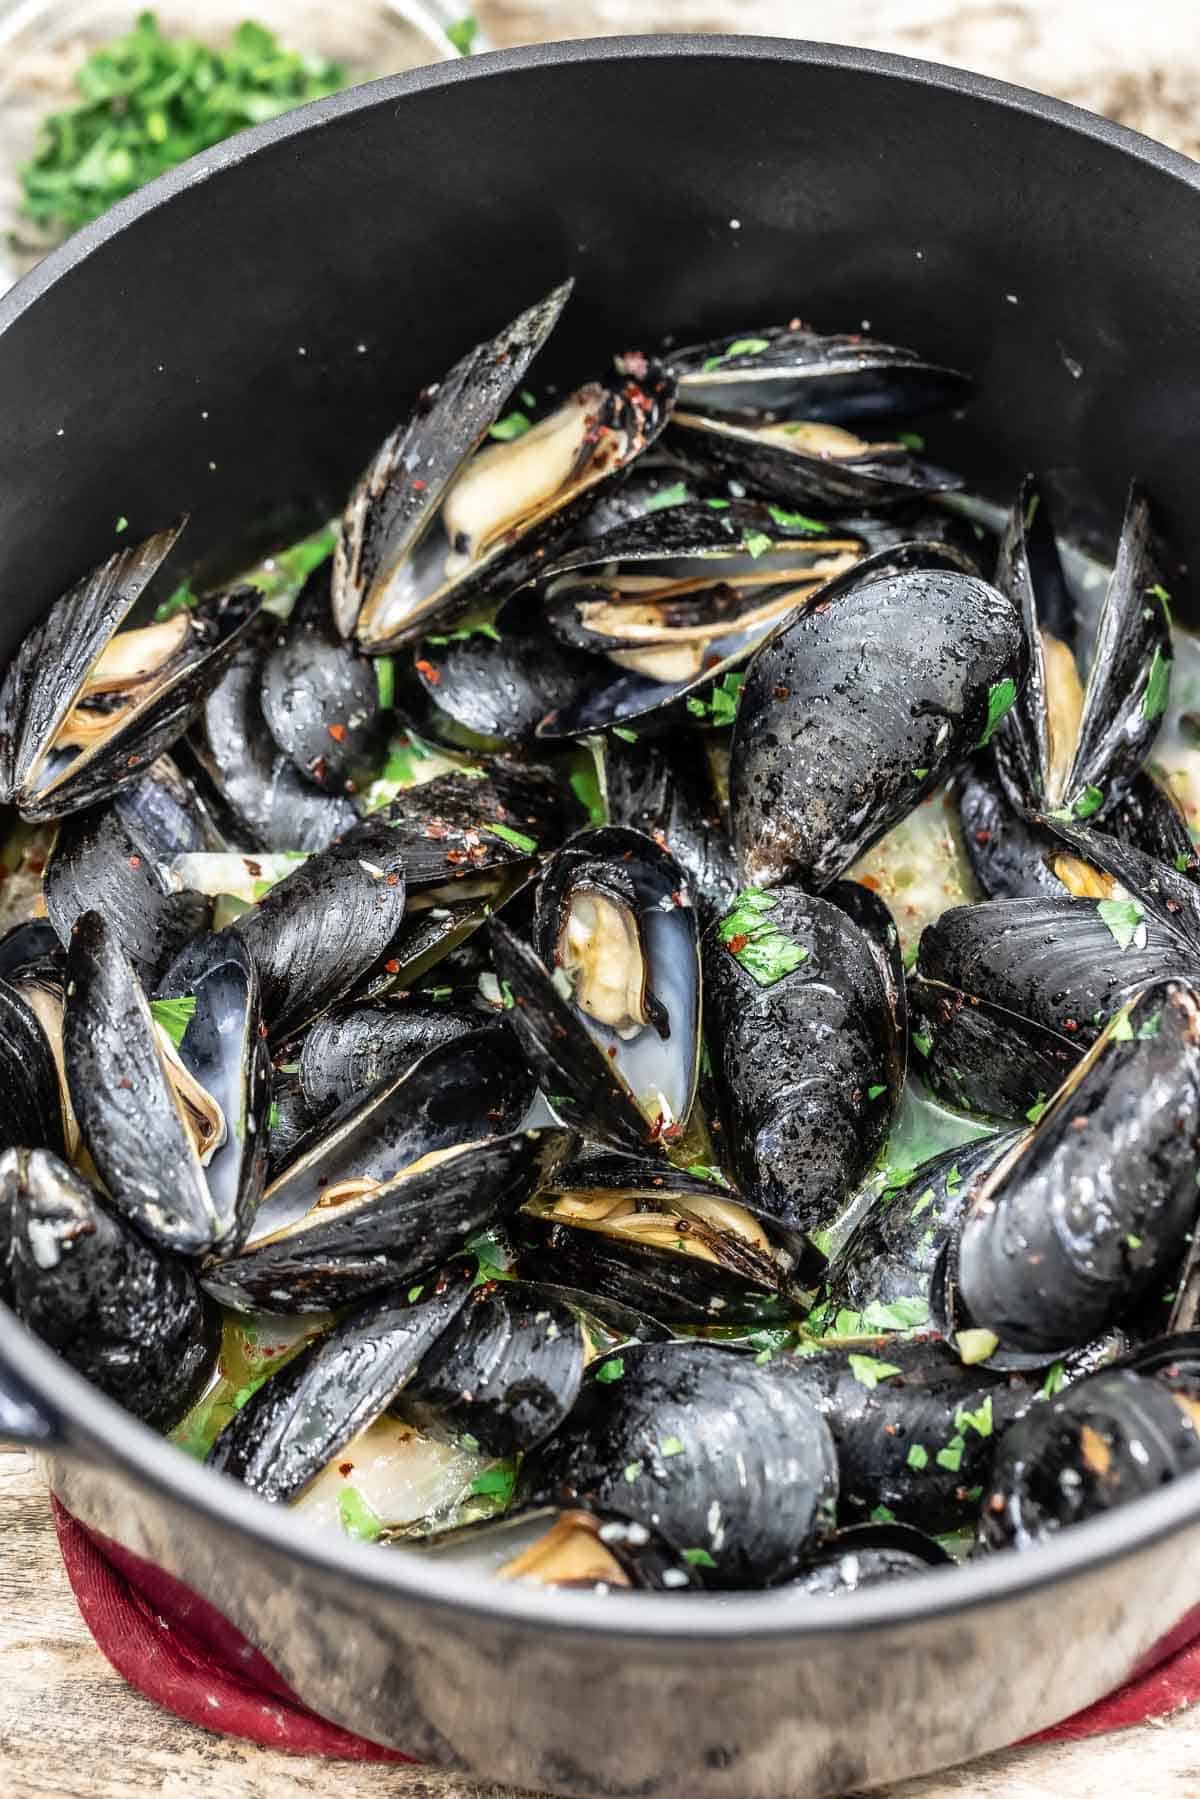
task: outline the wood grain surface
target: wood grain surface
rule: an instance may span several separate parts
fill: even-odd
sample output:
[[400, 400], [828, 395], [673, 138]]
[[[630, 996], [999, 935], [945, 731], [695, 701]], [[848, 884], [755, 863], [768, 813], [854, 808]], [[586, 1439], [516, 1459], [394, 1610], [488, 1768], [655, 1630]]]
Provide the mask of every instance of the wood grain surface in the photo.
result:
[[[59, 1558], [45, 1491], [27, 1455], [0, 1446], [0, 1799], [182, 1799], [301, 1799], [302, 1795], [335, 1794], [341, 1799], [505, 1799], [499, 1790], [412, 1770], [324, 1762], [262, 1750], [180, 1723], [129, 1689], [96, 1649], [73, 1601]], [[856, 43], [979, 68], [1090, 106], [1200, 155], [1200, 51], [1194, 0], [1145, 0], [1134, 10], [1120, 0], [785, 0], [477, 0], [476, 10], [494, 45], [623, 31], [746, 30]], [[996, 1755], [939, 1777], [893, 1785], [877, 1799], [1196, 1799], [1200, 1792], [1200, 1714], [1200, 1707], [1164, 1723], [1074, 1745], [1058, 1745]]]

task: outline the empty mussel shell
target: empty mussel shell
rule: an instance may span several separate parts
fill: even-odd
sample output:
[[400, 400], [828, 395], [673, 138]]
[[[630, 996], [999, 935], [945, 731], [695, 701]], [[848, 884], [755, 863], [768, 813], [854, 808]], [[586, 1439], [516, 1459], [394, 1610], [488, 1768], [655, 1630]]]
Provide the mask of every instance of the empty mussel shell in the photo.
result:
[[842, 424], [855, 420], [906, 417], [962, 403], [970, 389], [969, 377], [905, 348], [856, 334], [821, 334], [798, 320], [670, 351], [668, 366], [677, 383], [679, 407], [749, 421], [795, 419]]
[[1096, 1516], [1158, 1489], [1181, 1475], [1200, 1468], [1200, 1389], [1194, 1381], [1178, 1387], [1128, 1368], [1111, 1368], [1080, 1381], [1046, 1402], [1034, 1406], [999, 1441], [980, 1517], [979, 1541], [985, 1549], [1026, 1548], [1046, 1540], [1064, 1526]]
[[829, 1222], [845, 1195], [860, 1181], [885, 1139], [899, 1099], [903, 1067], [903, 1028], [898, 995], [878, 948], [841, 907], [793, 888], [747, 889], [704, 938], [706, 1033], [720, 1095], [724, 1134], [741, 1190], [753, 1208], [794, 1232], [811, 1233]]
[[1114, 1018], [1091, 1051], [1054, 1096], [1030, 1135], [1018, 1141], [977, 1187], [945, 1254], [944, 1325], [949, 1335], [972, 1329], [987, 1332], [1000, 1343], [995, 1365], [1023, 1358], [1044, 1363], [1117, 1323], [1150, 1284], [1179, 1270], [1200, 1203], [1195, 1176], [1200, 1140], [1200, 994], [1180, 982], [1165, 982], [1146, 989]]
[[731, 745], [731, 809], [742, 880], [758, 887], [789, 879], [814, 889], [825, 887], [917, 804], [991, 730], [1015, 697], [1024, 675], [1025, 647], [1014, 603], [977, 577], [958, 572], [956, 557], [944, 547], [914, 545], [878, 553], [806, 605], [756, 653], [747, 672]]
[[360, 1430], [365, 1429], [396, 1400], [441, 1334], [451, 1327], [468, 1299], [474, 1276], [474, 1261], [465, 1257], [446, 1266], [415, 1290], [389, 1290], [341, 1320], [327, 1333], [316, 1338], [254, 1392], [217, 1437], [208, 1458], [209, 1465], [238, 1479], [268, 1500], [285, 1503], [295, 1498]]
[[68, 957], [67, 1000], [63, 1023], [66, 1074], [82, 1134], [114, 1206], [153, 1242], [186, 1255], [240, 1242], [257, 1203], [266, 1167], [269, 1079], [255, 970], [240, 943], [218, 936], [200, 940], [188, 953], [186, 985], [172, 974], [165, 983], [170, 996], [154, 1013], [111, 925], [98, 912], [88, 912], [73, 927]]
[[7, 1253], [10, 1303], [25, 1324], [103, 1392], [157, 1430], [168, 1430], [178, 1422], [201, 1392], [214, 1368], [220, 1339], [219, 1319], [200, 1291], [186, 1261], [151, 1244], [115, 1214], [74, 1170], [45, 1150], [7, 1150], [0, 1158], [0, 1242]]
[[734, 1351], [700, 1341], [628, 1346], [590, 1367], [576, 1406], [558, 1431], [525, 1458], [517, 1495], [521, 1503], [577, 1505], [655, 1528], [673, 1550], [692, 1564], [707, 1587], [760, 1587], [774, 1585], [792, 1575], [809, 1545], [831, 1531], [838, 1492], [837, 1465], [829, 1429], [811, 1398], [797, 1362], [779, 1360], [763, 1365]]
[[163, 621], [122, 632], [118, 630], [179, 536], [177, 527], [116, 555], [69, 591], [23, 641], [0, 689], [0, 797], [32, 820], [56, 818], [99, 801], [138, 776], [184, 733], [228, 663], [261, 602], [250, 588], [176, 612]]

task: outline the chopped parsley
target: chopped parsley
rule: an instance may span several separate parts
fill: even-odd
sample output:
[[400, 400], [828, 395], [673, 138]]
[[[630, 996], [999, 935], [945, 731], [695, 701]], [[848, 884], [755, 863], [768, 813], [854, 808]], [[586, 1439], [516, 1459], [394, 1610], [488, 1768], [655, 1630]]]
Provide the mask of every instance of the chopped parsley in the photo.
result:
[[1025, 1116], [1030, 1124], [1037, 1125], [1047, 1108], [1049, 1101], [1044, 1093], [1039, 1093], [1037, 1099], [1026, 1111]]
[[931, 770], [927, 767], [920, 767], [911, 770], [913, 778], [919, 781], [924, 781], [928, 776]]
[[636, 743], [639, 739], [636, 731], [620, 726], [612, 727], [613, 735], [627, 743]]
[[892, 1510], [884, 1504], [879, 1504], [870, 1512], [871, 1522], [887, 1524], [896, 1522], [896, 1516]]
[[382, 1521], [360, 1492], [352, 1487], [345, 1487], [338, 1492], [338, 1510], [341, 1526], [347, 1536], [359, 1541], [375, 1541], [384, 1529]]
[[473, 14], [467, 13], [459, 20], [445, 27], [445, 36], [462, 57], [470, 56], [479, 29], [477, 21]]
[[128, 529], [129, 521], [125, 515], [121, 515], [116, 519], [115, 530], [116, 534], [121, 534]]
[[1040, 503], [1040, 493], [1034, 492], [1027, 503], [1024, 518], [1024, 525], [1027, 532], [1031, 528]]
[[739, 895], [729, 913], [718, 924], [718, 936], [729, 952], [760, 986], [770, 987], [802, 965], [810, 953], [773, 924], [767, 915], [777, 907], [777, 897], [763, 890], [750, 888]]
[[595, 1378], [597, 1382], [604, 1384], [610, 1384], [622, 1379], [625, 1371], [624, 1358], [617, 1356], [607, 1359], [596, 1372]]
[[901, 1367], [887, 1362], [873, 1356], [851, 1353], [848, 1358], [850, 1369], [855, 1380], [865, 1387], [873, 1390], [881, 1381], [904, 1372]]
[[536, 840], [512, 828], [502, 824], [489, 823], [479, 828], [506, 842], [524, 854], [532, 854], [537, 851], [538, 845]]
[[962, 1456], [965, 1448], [964, 1438], [960, 1435], [956, 1435], [946, 1446], [937, 1452], [935, 1459], [938, 1465], [953, 1473], [958, 1473], [961, 1467]]
[[731, 505], [731, 501], [726, 498], [707, 498], [704, 503], [707, 507], [713, 510], [724, 510], [729, 509]]
[[1122, 900], [1108, 899], [1097, 902], [1097, 911], [1120, 949], [1126, 949], [1132, 944], [1144, 917], [1143, 907], [1135, 900]]
[[1161, 647], [1156, 645], [1149, 672], [1146, 689], [1142, 701], [1142, 715], [1147, 722], [1153, 722], [1162, 716], [1168, 706], [1172, 666], [1171, 658], [1163, 656]]
[[150, 1010], [155, 1021], [166, 1033], [177, 1050], [196, 1011], [197, 1000], [195, 994], [184, 994], [178, 997], [150, 1000]]
[[896, 441], [912, 452], [923, 452], [926, 447], [926, 440], [922, 434], [915, 432], [902, 432], [896, 434]]
[[487, 1470], [471, 1482], [470, 1491], [473, 1495], [495, 1499], [500, 1505], [508, 1505], [515, 1487], [517, 1473], [515, 1461]]
[[701, 1547], [682, 1550], [682, 1559], [691, 1566], [709, 1569], [715, 1569], [717, 1565], [712, 1555], [707, 1549]]
[[643, 1463], [640, 1459], [626, 1465], [623, 1471], [623, 1477], [627, 1484], [634, 1484], [640, 1477], [643, 1471]]
[[672, 1435], [665, 1438], [659, 1444], [660, 1455], [664, 1458], [670, 1458], [678, 1456], [684, 1453], [684, 1443], [676, 1436]]
[[868, 1087], [867, 1092], [868, 1101], [873, 1101], [882, 1095], [887, 1092], [886, 1084], [875, 1084]]
[[478, 635], [497, 642], [501, 641], [500, 633], [491, 619], [479, 619], [442, 634], [429, 634], [424, 641], [430, 644], [441, 646], [456, 642], [466, 641]]
[[993, 1412], [993, 1396], [988, 1394], [980, 1406], [973, 1411], [962, 1407], [958, 1408], [953, 1416], [956, 1432], [963, 1433], [968, 1429], [974, 1430], [980, 1436], [986, 1438], [992, 1436], [994, 1427]]
[[532, 427], [532, 422], [526, 414], [519, 410], [514, 410], [490, 426], [488, 434], [492, 439], [500, 441], [511, 441], [527, 433]]
[[927, 1187], [917, 1200], [910, 1213], [911, 1219], [915, 1221], [934, 1204], [936, 1196], [933, 1187]]
[[924, 1446], [918, 1443], [914, 1443], [909, 1448], [906, 1458], [906, 1466], [915, 1471], [922, 1471], [927, 1468], [929, 1459], [927, 1451]]
[[719, 728], [733, 725], [746, 676], [744, 672], [736, 671], [725, 674], [712, 686], [709, 701], [693, 695], [687, 698], [687, 710], [692, 716], [710, 721], [713, 727]]
[[687, 484], [681, 480], [650, 495], [644, 502], [644, 508], [647, 514], [670, 508], [686, 503], [691, 497]]
[[701, 1163], [688, 1164], [685, 1169], [686, 1173], [698, 1179], [729, 1189], [731, 1184], [721, 1169], [715, 1166]]
[[814, 534], [823, 534], [827, 528], [823, 523], [802, 513], [784, 508], [770, 503], [767, 507], [768, 514], [776, 524], [785, 529], [795, 529]]
[[746, 531], [742, 539], [742, 546], [752, 558], [757, 559], [773, 548], [773, 540], [764, 533], [756, 531]]
[[395, 692], [395, 662], [392, 656], [380, 656], [375, 661], [375, 672], [378, 694], [379, 705], [382, 710], [388, 710], [394, 706]]
[[414, 1304], [421, 1296], [424, 1290], [424, 1285], [420, 1283], [408, 1288], [407, 1297], [409, 1304]]
[[710, 372], [732, 358], [759, 354], [770, 348], [769, 339], [750, 337], [734, 340], [724, 352], [708, 356], [702, 365], [705, 372]]
[[1158, 600], [1162, 608], [1168, 626], [1172, 625], [1171, 598], [1169, 593], [1161, 583], [1155, 583], [1146, 589], [1147, 593]]
[[273, 34], [254, 22], [240, 24], [225, 48], [218, 50], [186, 37], [164, 35], [153, 12], [142, 12], [129, 34], [113, 39], [86, 58], [73, 77], [81, 100], [70, 108], [50, 114], [42, 121], [33, 158], [20, 171], [23, 215], [66, 232], [74, 231], [159, 175], [243, 129], [346, 86], [344, 67], [316, 55], [285, 50]]
[[924, 1033], [912, 1032], [912, 1039], [913, 1045], [923, 1057], [928, 1058], [932, 1049], [932, 1040], [930, 1036]]
[[273, 1131], [278, 1127], [279, 1121], [279, 1107], [276, 1101], [272, 1101], [269, 1108], [268, 1115], [268, 1130]]
[[1054, 1397], [1066, 1384], [1066, 1371], [1063, 1363], [1059, 1361], [1053, 1364], [1047, 1372], [1041, 1389], [1042, 1395], [1048, 1399]]
[[1095, 815], [1104, 803], [1104, 790], [1090, 783], [1074, 800], [1072, 809], [1075, 817], [1081, 820], [1085, 820]]
[[989, 744], [995, 731], [1016, 700], [1016, 685], [1012, 677], [1006, 677], [990, 686], [988, 697], [987, 719], [984, 730], [977, 747], [984, 747]]

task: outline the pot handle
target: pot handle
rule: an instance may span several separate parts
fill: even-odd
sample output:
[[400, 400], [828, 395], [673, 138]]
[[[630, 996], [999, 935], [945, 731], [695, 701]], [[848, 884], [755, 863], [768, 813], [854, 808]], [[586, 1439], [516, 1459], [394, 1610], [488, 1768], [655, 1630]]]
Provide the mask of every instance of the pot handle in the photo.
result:
[[67, 1440], [62, 1419], [43, 1397], [37, 1396], [11, 1360], [0, 1349], [0, 1439], [32, 1448], [46, 1449], [63, 1446]]

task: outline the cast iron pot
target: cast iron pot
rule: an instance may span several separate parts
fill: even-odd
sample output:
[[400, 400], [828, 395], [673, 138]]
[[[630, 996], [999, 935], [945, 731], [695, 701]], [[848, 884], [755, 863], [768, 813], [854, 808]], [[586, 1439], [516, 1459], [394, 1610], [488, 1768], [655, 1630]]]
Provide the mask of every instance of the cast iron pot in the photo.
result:
[[[165, 178], [74, 239], [0, 303], [0, 658], [72, 579], [110, 551], [119, 513], [135, 537], [190, 509], [187, 562], [226, 563], [334, 513], [364, 460], [418, 385], [570, 271], [579, 289], [553, 344], [560, 379], [587, 373], [601, 350], [702, 336], [800, 314], [832, 329], [863, 323], [975, 372], [979, 388], [967, 424], [938, 428], [938, 454], [1005, 488], [1029, 465], [1079, 464], [1114, 512], [1132, 468], [1145, 478], [1182, 558], [1200, 571], [1200, 514], [1194, 504], [1200, 389], [1200, 170], [1161, 147], [1073, 109], [971, 75], [843, 49], [789, 42], [677, 38], [552, 45], [419, 72], [354, 91], [243, 136]], [[1124, 1679], [1200, 1599], [1200, 1476], [1062, 1536], [1048, 1548], [825, 1603], [796, 1606], [776, 1596], [604, 1598], [485, 1583], [412, 1556], [321, 1538], [170, 1448], [89, 1388], [0, 1309], [1, 1430], [41, 1447], [54, 1491], [77, 1517], [183, 1580], [226, 1613], [316, 1711], [370, 1738], [476, 1774], [566, 1794], [807, 1799], [931, 1769], [1012, 1741], [1087, 1704]]]

